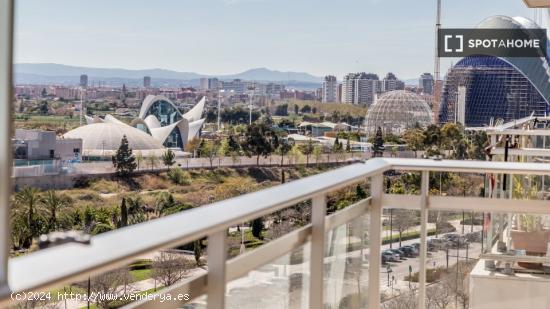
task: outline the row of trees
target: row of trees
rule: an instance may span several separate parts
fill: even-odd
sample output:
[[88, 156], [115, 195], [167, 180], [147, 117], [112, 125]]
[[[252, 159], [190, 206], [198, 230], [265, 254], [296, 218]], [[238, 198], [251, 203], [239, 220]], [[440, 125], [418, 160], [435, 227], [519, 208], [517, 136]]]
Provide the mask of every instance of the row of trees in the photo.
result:
[[129, 175], [137, 169], [139, 170], [142, 163], [147, 163], [153, 169], [158, 166], [159, 161], [161, 161], [165, 167], [172, 167], [175, 163], [175, 155], [173, 151], [169, 149], [166, 150], [160, 158], [153, 154], [145, 157], [140, 152], [136, 155], [133, 154], [133, 150], [129, 146], [127, 138], [124, 134], [119, 147], [116, 153], [112, 158], [112, 163], [116, 170], [118, 176], [125, 177]]
[[317, 164], [323, 157], [326, 153], [328, 160], [331, 154], [337, 155], [336, 159], [340, 160], [346, 152], [351, 152], [351, 145], [348, 137], [344, 146], [337, 135], [334, 145], [330, 147], [317, 143], [312, 138], [302, 143], [296, 143], [291, 139], [286, 138], [284, 132], [277, 130], [263, 122], [259, 122], [246, 127], [242, 131], [238, 130], [234, 130], [227, 137], [219, 139], [212, 139], [192, 140], [187, 146], [187, 150], [194, 153], [196, 157], [207, 158], [212, 169], [217, 158], [219, 160], [224, 157], [231, 157], [236, 164], [239, 156], [244, 155], [250, 157], [255, 157], [257, 165], [259, 165], [261, 156], [265, 158], [274, 154], [280, 156], [280, 165], [284, 165], [285, 156], [289, 163], [295, 163], [304, 159], [307, 166], [313, 158]]
[[416, 153], [419, 151], [425, 151], [427, 155], [431, 156], [436, 155], [443, 155], [455, 159], [460, 159], [485, 160], [485, 149], [488, 145], [488, 139], [486, 133], [482, 131], [477, 131], [469, 133], [465, 132], [464, 127], [460, 124], [448, 123], [441, 126], [433, 124], [424, 129], [418, 127], [406, 130], [401, 137], [404, 143], [408, 144], [408, 148]]

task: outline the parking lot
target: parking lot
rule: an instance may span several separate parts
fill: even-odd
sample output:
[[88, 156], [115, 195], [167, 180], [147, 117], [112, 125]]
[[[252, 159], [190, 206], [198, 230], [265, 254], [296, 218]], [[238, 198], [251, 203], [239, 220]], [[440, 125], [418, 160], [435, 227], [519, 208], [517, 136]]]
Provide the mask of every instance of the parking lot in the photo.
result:
[[[465, 246], [463, 242], [459, 248], [451, 242], [447, 242], [447, 246], [443, 240], [451, 234], [458, 234], [456, 233], [446, 233], [437, 237], [432, 236], [427, 238], [429, 243], [440, 244], [440, 246], [430, 246], [427, 257], [427, 268], [450, 267], [457, 262], [457, 255], [459, 260], [472, 259], [478, 259], [481, 253], [481, 242], [470, 242]], [[405, 257], [401, 259], [385, 262], [381, 268], [381, 286], [388, 291], [405, 289], [409, 287], [409, 282], [404, 279], [412, 269], [413, 274], [419, 270], [419, 259], [417, 254], [413, 257]], [[419, 244], [419, 238], [401, 242], [403, 246], [411, 246], [414, 244]], [[382, 252], [390, 249], [390, 244], [382, 246]], [[399, 243], [393, 243], [392, 248], [397, 250]], [[416, 286], [412, 282], [411, 287]], [[480, 230], [478, 226], [476, 230]]]

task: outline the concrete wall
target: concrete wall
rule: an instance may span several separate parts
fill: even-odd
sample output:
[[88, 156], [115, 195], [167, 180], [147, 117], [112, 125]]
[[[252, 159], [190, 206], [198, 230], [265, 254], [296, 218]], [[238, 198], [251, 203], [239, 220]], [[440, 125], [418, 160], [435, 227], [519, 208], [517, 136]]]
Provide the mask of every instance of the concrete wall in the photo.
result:
[[50, 158], [50, 152], [55, 150], [56, 139], [56, 135], [54, 131], [25, 130], [21, 129], [17, 129], [15, 135], [15, 139], [24, 141], [28, 144], [27, 151], [27, 155], [29, 160]]
[[[82, 152], [82, 146], [83, 144], [82, 139], [57, 139], [55, 146], [55, 156], [59, 158], [63, 161], [72, 160], [76, 159], [80, 161]], [[79, 151], [75, 154], [75, 150]]]

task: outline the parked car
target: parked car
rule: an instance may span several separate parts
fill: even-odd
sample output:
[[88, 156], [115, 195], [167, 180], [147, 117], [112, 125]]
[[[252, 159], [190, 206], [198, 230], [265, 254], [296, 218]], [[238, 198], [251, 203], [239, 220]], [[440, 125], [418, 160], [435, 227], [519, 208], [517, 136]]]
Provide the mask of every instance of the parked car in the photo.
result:
[[469, 243], [467, 239], [462, 235], [455, 233], [449, 233], [451, 234], [447, 234], [443, 235], [443, 239], [447, 240], [449, 243], [449, 248], [457, 248], [459, 245], [461, 249], [462, 248], [466, 247]]
[[388, 262], [388, 258], [386, 254], [385, 256], [382, 252], [381, 257], [381, 262], [382, 264], [386, 264]]
[[441, 238], [434, 238], [428, 240], [428, 248], [432, 247], [433, 249], [433, 251], [440, 250], [444, 250], [452, 246], [451, 242], [448, 241], [448, 240]]
[[399, 259], [405, 259], [406, 255], [404, 252], [398, 249], [390, 249], [390, 251], [391, 251], [399, 256]]
[[415, 247], [411, 246], [404, 246], [399, 248], [400, 251], [404, 252], [405, 256], [408, 257], [416, 257], [418, 254], [418, 252]]
[[386, 250], [381, 253], [383, 259], [385, 258], [387, 262], [395, 262], [399, 261], [400, 258], [399, 255], [389, 250]]

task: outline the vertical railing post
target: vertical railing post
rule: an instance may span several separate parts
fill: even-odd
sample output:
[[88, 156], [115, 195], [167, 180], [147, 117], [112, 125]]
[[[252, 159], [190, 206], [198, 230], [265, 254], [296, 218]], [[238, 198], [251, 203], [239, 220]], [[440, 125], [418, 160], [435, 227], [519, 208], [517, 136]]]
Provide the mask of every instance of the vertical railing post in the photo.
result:
[[326, 198], [325, 193], [312, 198], [312, 212], [311, 219], [312, 227], [311, 242], [310, 265], [309, 301], [309, 307], [313, 309], [324, 307], [323, 303], [324, 299], [323, 295], [324, 289], [324, 268], [325, 246], [325, 228], [326, 206]]
[[207, 288], [208, 292], [207, 297], [207, 309], [221, 309], [225, 308], [225, 298], [226, 276], [226, 257], [227, 253], [226, 236], [226, 230], [223, 230], [208, 236], [207, 257], [208, 265]]
[[421, 193], [420, 216], [420, 222], [421, 226], [420, 233], [420, 245], [419, 268], [418, 293], [418, 304], [417, 308], [424, 309], [426, 305], [426, 269], [427, 247], [427, 232], [428, 210], [429, 177], [429, 171], [423, 171], [421, 178]]
[[0, 122], [1, 126], [0, 142], [2, 151], [0, 151], [0, 178], [1, 182], [0, 191], [0, 290], [7, 288], [8, 278], [8, 265], [10, 242], [10, 196], [12, 189], [12, 183], [11, 179], [12, 169], [11, 139], [12, 129], [12, 91], [13, 87], [12, 82], [13, 29], [14, 4], [13, 0], [0, 0]]
[[379, 174], [371, 178], [371, 197], [370, 214], [369, 237], [369, 246], [368, 295], [368, 308], [380, 308], [380, 279], [381, 257], [381, 245], [382, 247], [381, 234], [382, 199], [383, 189], [383, 175]]

